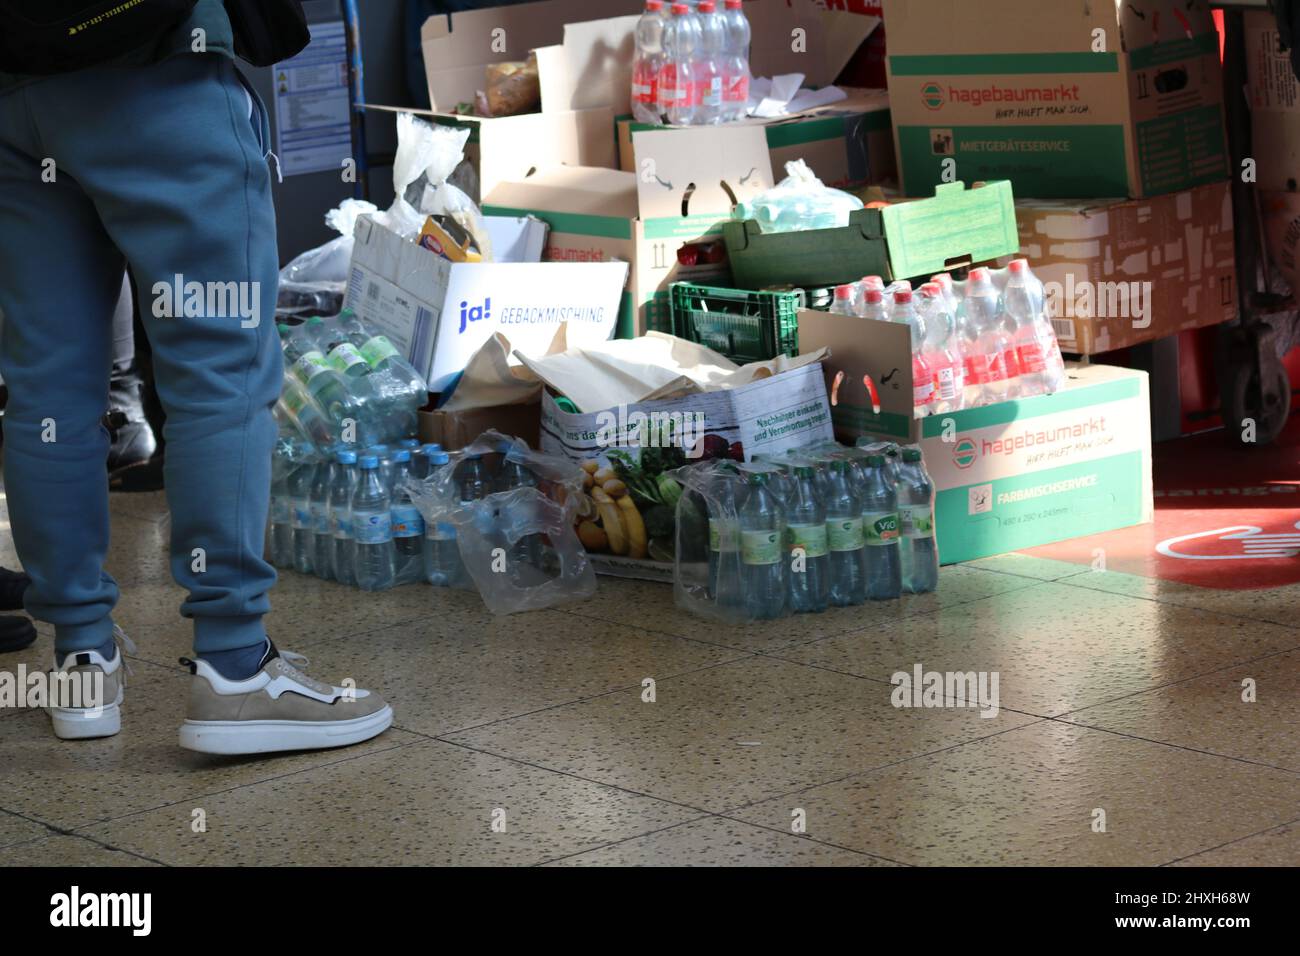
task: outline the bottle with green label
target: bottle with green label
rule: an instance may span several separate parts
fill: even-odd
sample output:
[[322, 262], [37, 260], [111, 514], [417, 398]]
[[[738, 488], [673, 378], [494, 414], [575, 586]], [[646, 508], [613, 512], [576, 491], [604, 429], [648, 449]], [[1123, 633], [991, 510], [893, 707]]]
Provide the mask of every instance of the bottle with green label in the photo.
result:
[[923, 464], [921, 451], [916, 448], [905, 448], [902, 452], [902, 460], [897, 485], [900, 517], [902, 580], [904, 589], [911, 593], [923, 593], [936, 590], [939, 574], [939, 558], [936, 545], [934, 521], [934, 485]]
[[745, 479], [746, 497], [738, 513], [739, 524], [742, 584], [745, 610], [747, 618], [759, 620], [778, 618], [785, 613], [787, 586], [786, 520], [783, 507], [770, 486], [771, 474], [766, 471], [748, 471]]
[[809, 464], [794, 465], [788, 511], [787, 540], [789, 555], [789, 608], [796, 613], [819, 613], [829, 606], [829, 550], [825, 507], [815, 486], [815, 469]]
[[309, 394], [325, 412], [334, 427], [341, 430], [350, 420], [361, 428], [366, 417], [363, 410], [366, 404], [366, 391], [347, 378], [331, 365], [326, 356], [327, 345], [322, 339], [324, 324], [322, 319], [315, 317], [290, 331], [283, 344], [285, 360], [294, 375], [303, 385]]
[[866, 547], [864, 552], [867, 596], [874, 600], [898, 598], [901, 594], [900, 531], [898, 498], [894, 485], [888, 478], [885, 455], [872, 455], [867, 458], [865, 491], [862, 501], [862, 515]]
[[390, 433], [408, 435], [413, 433], [416, 426], [418, 409], [426, 403], [428, 395], [425, 380], [388, 338], [366, 327], [352, 310], [346, 308], [336, 319], [337, 329], [354, 347], [357, 355], [370, 369], [369, 380], [384, 410]]
[[864, 546], [861, 503], [851, 484], [852, 470], [850, 462], [844, 459], [831, 460], [825, 483], [826, 520], [829, 574], [829, 603], [836, 606], [862, 605], [866, 598], [863, 555]]

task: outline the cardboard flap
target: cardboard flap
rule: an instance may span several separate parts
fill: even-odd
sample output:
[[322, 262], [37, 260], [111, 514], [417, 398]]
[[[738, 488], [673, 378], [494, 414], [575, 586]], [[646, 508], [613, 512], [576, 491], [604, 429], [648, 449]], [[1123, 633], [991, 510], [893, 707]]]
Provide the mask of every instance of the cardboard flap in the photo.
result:
[[897, 435], [907, 438], [913, 421], [913, 403], [910, 329], [902, 324], [833, 314], [816, 310], [800, 310], [798, 318], [801, 353], [828, 348], [831, 358], [827, 367], [839, 370], [828, 374], [827, 387], [835, 423], [871, 421], [876, 428], [883, 422], [891, 423]]
[[752, 28], [750, 60], [753, 75], [767, 77], [795, 73], [805, 74], [806, 85], [817, 87], [831, 84], [879, 22], [875, 18], [857, 14], [829, 12], [813, 0], [750, 0], [743, 6]]
[[632, 138], [637, 170], [636, 181], [641, 219], [674, 218], [686, 215], [712, 214], [727, 215], [735, 201], [747, 201], [774, 185], [765, 129], [757, 124], [724, 127], [696, 127], [688, 137], [675, 130], [651, 130], [632, 132]]
[[[1105, 30], [1108, 51], [1118, 51], [1119, 35], [1115, 2], [1080, 0], [997, 0], [975, 3], [968, 0], [885, 0], [882, 4], [886, 32], [891, 50], [919, 52], [889, 56], [891, 68], [897, 71], [902, 60], [905, 69], [920, 68], [925, 60], [948, 55], [970, 55], [984, 59], [991, 55], [1011, 53], [1088, 53], [1093, 28]], [[1143, 2], [1140, 7], [1147, 10], [1152, 4]]]
[[901, 277], [926, 276], [963, 265], [990, 261], [1019, 250], [1019, 240], [1011, 184], [1007, 181], [995, 181], [967, 190], [961, 182], [939, 184], [934, 198], [893, 204], [883, 209], [882, 214], [893, 275]]
[[542, 109], [578, 109], [610, 107], [619, 115], [630, 112], [631, 66], [635, 52], [634, 32], [638, 17], [627, 16], [608, 19], [565, 24], [563, 44], [538, 51], [539, 73], [542, 77]]
[[486, 199], [484, 205], [521, 209], [533, 209], [549, 212], [604, 216], [634, 219], [638, 218], [638, 203], [634, 175], [623, 171], [589, 167], [558, 166], [542, 170], [522, 181], [500, 183]]

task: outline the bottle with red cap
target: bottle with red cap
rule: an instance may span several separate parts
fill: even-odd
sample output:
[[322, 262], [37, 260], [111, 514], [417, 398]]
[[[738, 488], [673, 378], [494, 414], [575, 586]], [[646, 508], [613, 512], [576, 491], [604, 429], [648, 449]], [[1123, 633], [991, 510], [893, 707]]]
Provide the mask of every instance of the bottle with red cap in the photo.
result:
[[1025, 259], [1016, 259], [1009, 264], [1007, 283], [1002, 296], [1009, 326], [1013, 328], [1013, 337], [1019, 368], [1019, 397], [1030, 397], [1047, 392], [1046, 365], [1049, 350], [1048, 335], [1054, 337], [1049, 324], [1045, 335], [1041, 323], [1043, 319], [1034, 279]]
[[664, 26], [663, 39], [663, 57], [658, 76], [658, 93], [660, 109], [668, 123], [675, 125], [691, 125], [696, 115], [695, 103], [696, 95], [693, 71], [699, 41], [697, 22], [689, 7], [684, 3], [674, 3], [671, 8], [671, 17]]
[[873, 288], [883, 290], [884, 286], [883, 280], [878, 276], [864, 276], [861, 280], [853, 285], [853, 305], [855, 314], [862, 316], [863, 312], [866, 290]]
[[693, 70], [697, 101], [694, 122], [698, 125], [717, 125], [725, 121], [726, 111], [724, 100], [724, 68], [726, 53], [726, 28], [723, 15], [718, 12], [715, 0], [699, 0], [696, 16], [700, 32], [700, 41]]
[[971, 353], [967, 371], [967, 383], [980, 389], [980, 404], [994, 404], [1015, 396], [1015, 384], [1010, 372], [1019, 366], [1007, 364], [1015, 362], [1013, 341], [1004, 328], [1000, 298], [988, 269], [981, 267], [970, 270], [963, 307], [975, 338], [975, 350]]
[[955, 385], [961, 397], [961, 408], [974, 407], [978, 402], [978, 396], [972, 396], [966, 381], [969, 354], [973, 348], [966, 319], [950, 273], [941, 273], [931, 278], [941, 286], [949, 324], [948, 347], [956, 361], [954, 368]]
[[835, 287], [833, 301], [829, 311], [833, 314], [848, 315], [854, 315], [853, 300], [853, 286], [849, 284], [843, 284]]
[[752, 37], [751, 26], [743, 10], [742, 0], [725, 0], [725, 8], [721, 15], [723, 20], [725, 35], [725, 45], [722, 65], [724, 86], [723, 93], [724, 106], [723, 121], [728, 122], [744, 118], [747, 114], [751, 75], [749, 63], [750, 44]]
[[632, 106], [634, 117], [639, 122], [657, 124], [661, 121], [658, 90], [658, 78], [663, 58], [663, 38], [665, 21], [663, 0], [646, 0], [645, 10], [638, 22], [635, 30], [636, 50], [632, 72]]
[[929, 410], [931, 414], [942, 414], [959, 410], [963, 407], [964, 376], [960, 367], [960, 359], [955, 356], [949, 344], [953, 329], [953, 321], [940, 283], [930, 282], [922, 285], [919, 291], [917, 311], [922, 321], [923, 337], [921, 346], [923, 359], [930, 370], [933, 383]]
[[868, 285], [862, 288], [861, 294], [855, 312], [861, 317], [879, 321], [888, 321], [888, 311], [883, 284], [878, 285]]
[[926, 416], [934, 395], [934, 378], [924, 353], [925, 336], [922, 321], [915, 308], [912, 289], [899, 287], [893, 293], [893, 306], [890, 312], [890, 320], [910, 326], [911, 334], [913, 394], [914, 417], [920, 418]]

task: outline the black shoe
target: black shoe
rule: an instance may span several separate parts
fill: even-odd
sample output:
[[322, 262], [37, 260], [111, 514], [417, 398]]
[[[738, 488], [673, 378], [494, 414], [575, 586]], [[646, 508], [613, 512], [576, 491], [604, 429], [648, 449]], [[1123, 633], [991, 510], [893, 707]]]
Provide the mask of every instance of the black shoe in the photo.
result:
[[109, 411], [103, 420], [112, 442], [108, 458], [109, 475], [115, 475], [127, 469], [144, 464], [152, 458], [157, 447], [157, 440], [151, 425], [146, 417], [143, 402], [144, 383], [136, 365], [133, 361], [130, 365], [114, 367], [110, 383]]
[[20, 610], [24, 608], [23, 600], [24, 594], [31, 581], [30, 577], [26, 573], [0, 568], [0, 611], [9, 611]]
[[31, 645], [36, 639], [36, 631], [31, 619], [18, 615], [0, 615], [0, 652], [18, 651]]

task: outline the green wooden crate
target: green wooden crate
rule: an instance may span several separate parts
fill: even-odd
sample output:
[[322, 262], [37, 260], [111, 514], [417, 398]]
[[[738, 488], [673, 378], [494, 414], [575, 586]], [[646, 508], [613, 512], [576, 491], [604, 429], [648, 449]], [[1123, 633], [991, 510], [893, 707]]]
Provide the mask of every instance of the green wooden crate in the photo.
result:
[[782, 354], [793, 356], [798, 354], [797, 312], [806, 305], [802, 291], [752, 291], [713, 287], [678, 281], [670, 287], [673, 326], [677, 335], [721, 353], [738, 364], [767, 360]]

